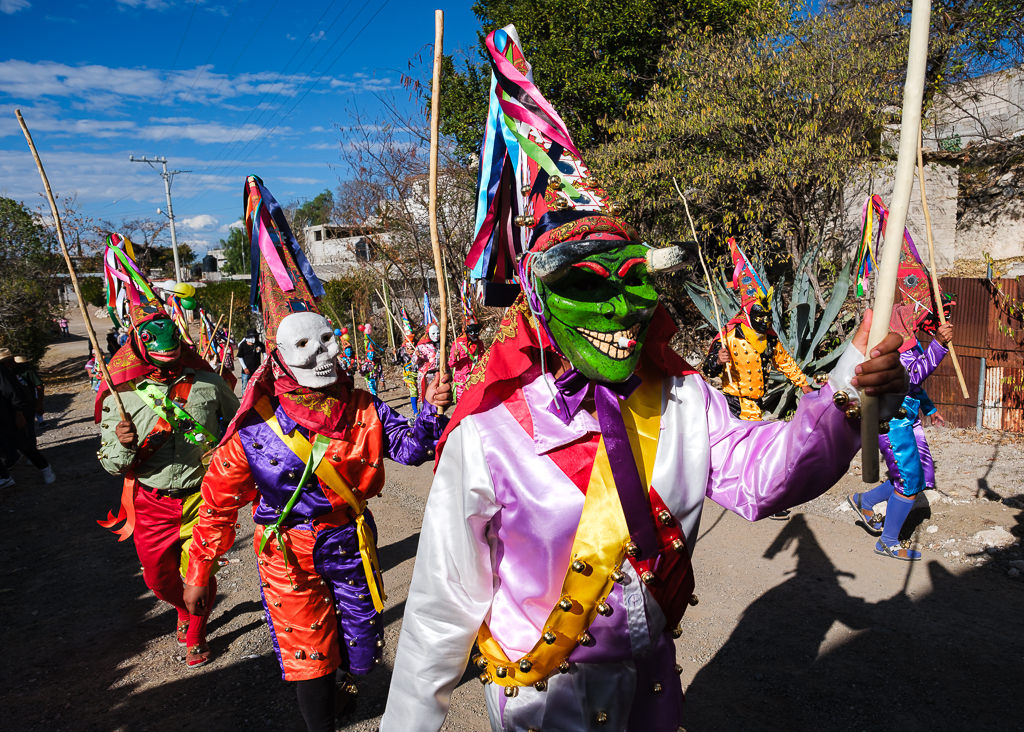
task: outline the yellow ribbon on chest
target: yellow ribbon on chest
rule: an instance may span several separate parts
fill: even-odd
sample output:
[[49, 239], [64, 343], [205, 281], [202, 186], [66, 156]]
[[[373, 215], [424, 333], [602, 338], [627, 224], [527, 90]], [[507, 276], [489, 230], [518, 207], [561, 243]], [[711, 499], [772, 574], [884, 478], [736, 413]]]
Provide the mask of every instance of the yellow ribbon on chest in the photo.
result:
[[[515, 662], [510, 660], [485, 623], [479, 629], [477, 641], [480, 652], [475, 661], [482, 670], [481, 680], [506, 687], [506, 695], [515, 695], [515, 687], [533, 685], [542, 690], [546, 688], [546, 678], [557, 671], [568, 671], [567, 658], [577, 646], [591, 641], [587, 630], [598, 614], [610, 615], [613, 609], [606, 603], [615, 583], [623, 578], [621, 570], [630, 536], [618, 496], [603, 437], [598, 447], [578, 527], [571, 547], [570, 564], [563, 581], [559, 600], [545, 621], [541, 637], [530, 651]], [[646, 485], [650, 486], [660, 429], [662, 380], [656, 377], [646, 378], [622, 406], [622, 414], [641, 479]]]
[[[343, 499], [353, 512], [362, 563], [373, 603], [377, 612], [383, 612], [383, 603], [387, 598], [383, 586], [383, 580], [377, 555], [375, 539], [364, 515], [366, 502], [357, 496], [329, 462], [321, 460], [314, 468], [314, 475]], [[284, 433], [268, 400], [262, 398], [255, 406], [256, 411], [279, 439], [305, 464], [314, 450], [308, 439], [295, 430], [288, 434]]]

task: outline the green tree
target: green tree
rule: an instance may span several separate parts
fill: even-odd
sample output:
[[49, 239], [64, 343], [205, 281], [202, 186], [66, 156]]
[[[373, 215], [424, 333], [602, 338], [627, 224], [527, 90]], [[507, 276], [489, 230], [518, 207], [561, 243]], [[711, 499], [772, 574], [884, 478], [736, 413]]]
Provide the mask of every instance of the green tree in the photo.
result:
[[331, 190], [325, 190], [312, 199], [296, 205], [292, 218], [293, 232], [297, 232], [297, 238], [301, 235], [302, 229], [307, 226], [325, 225], [330, 222], [334, 206], [334, 198]]
[[55, 277], [60, 263], [54, 252], [55, 243], [46, 230], [23, 204], [8, 198], [0, 197], [0, 272], [4, 273], [0, 280], [0, 345], [35, 361], [43, 355], [52, 330], [52, 323], [58, 312], [57, 281]]
[[227, 239], [220, 239], [220, 246], [224, 251], [226, 259], [223, 271], [227, 274], [244, 274], [250, 272], [250, 251], [244, 226], [230, 229]]
[[[899, 97], [906, 58], [906, 34], [895, 5], [809, 13], [807, 6], [799, 5], [752, 9], [727, 32], [715, 34], [702, 29], [679, 33], [662, 59], [662, 72], [647, 98], [631, 107], [627, 119], [613, 128], [618, 138], [600, 151], [597, 162], [633, 219], [658, 238], [689, 238], [683, 206], [673, 186], [674, 177], [685, 191], [712, 253], [723, 253], [726, 238], [735, 235], [764, 266], [786, 262], [794, 274], [805, 252], [825, 241], [843, 210], [843, 190], [853, 168], [876, 153], [881, 131]], [[823, 294], [816, 279], [813, 283], [821, 305]], [[822, 255], [835, 259], [827, 245]]]
[[[539, 4], [530, 0], [477, 0], [472, 9], [481, 23], [480, 50], [488, 33], [509, 24], [515, 24], [527, 59], [533, 67], [535, 84], [561, 115], [578, 146], [585, 148], [610, 140], [608, 125], [621, 118], [630, 103], [643, 99], [658, 73], [662, 51], [676, 25], [722, 30], [756, 0], [719, 0], [675, 2], [668, 0], [551, 0]], [[490, 72], [486, 54], [483, 63], [468, 61], [459, 71], [450, 57], [445, 63], [443, 82], [444, 96], [441, 113], [442, 133], [456, 137], [459, 154], [472, 159], [479, 150], [486, 111]]]
[[247, 330], [256, 324], [257, 316], [253, 314], [249, 303], [250, 291], [249, 282], [239, 280], [208, 283], [203, 288], [197, 288], [197, 300], [200, 306], [210, 314], [214, 323], [223, 315], [222, 327], [227, 329], [232, 295], [234, 295], [234, 304], [230, 314], [232, 336], [238, 339], [242, 338]]

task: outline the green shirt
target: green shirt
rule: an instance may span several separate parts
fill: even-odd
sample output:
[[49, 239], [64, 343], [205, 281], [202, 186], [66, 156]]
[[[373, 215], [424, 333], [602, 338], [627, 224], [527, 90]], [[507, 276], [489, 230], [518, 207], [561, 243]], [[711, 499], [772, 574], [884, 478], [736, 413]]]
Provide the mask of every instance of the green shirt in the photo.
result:
[[[139, 481], [149, 487], [159, 489], [199, 489], [206, 469], [201, 462], [203, 455], [214, 445], [200, 446], [189, 442], [177, 431], [141, 465], [132, 465], [136, 455], [136, 447], [124, 447], [118, 440], [114, 431], [121, 418], [112, 396], [107, 394], [102, 405], [101, 434], [101, 447], [97, 454], [103, 468], [112, 474], [123, 474], [131, 467]], [[222, 377], [213, 373], [185, 368], [179, 382], [194, 374], [194, 380], [184, 409], [199, 423], [219, 438], [239, 408], [239, 401]], [[135, 390], [119, 391], [125, 409], [134, 425], [140, 443], [153, 429], [160, 418]], [[175, 382], [163, 383], [147, 379], [136, 383], [156, 385], [164, 395]]]

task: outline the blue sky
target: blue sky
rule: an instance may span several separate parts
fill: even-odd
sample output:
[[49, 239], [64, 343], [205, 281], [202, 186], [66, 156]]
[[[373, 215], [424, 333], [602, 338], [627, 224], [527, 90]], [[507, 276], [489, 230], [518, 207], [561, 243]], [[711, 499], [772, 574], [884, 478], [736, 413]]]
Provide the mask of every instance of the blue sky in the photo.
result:
[[[256, 172], [281, 202], [308, 198], [348, 177], [337, 154], [353, 109], [366, 121], [380, 116], [379, 94], [408, 104], [409, 95], [399, 82], [413, 58], [422, 57], [427, 74], [434, 31], [434, 5], [412, 0], [311, 0], [284, 2], [277, 0], [0, 0], [0, 195], [23, 201], [32, 209], [42, 208], [41, 183], [13, 112], [20, 108], [32, 133], [56, 196], [75, 195], [85, 215], [110, 220], [156, 216], [156, 207], [166, 208], [162, 179], [149, 165], [129, 162], [129, 155], [168, 158], [169, 168], [192, 171], [175, 177], [172, 189], [178, 239], [202, 251], [217, 242], [240, 216], [243, 176]], [[445, 51], [473, 55], [478, 25], [467, 0], [445, 9]]]

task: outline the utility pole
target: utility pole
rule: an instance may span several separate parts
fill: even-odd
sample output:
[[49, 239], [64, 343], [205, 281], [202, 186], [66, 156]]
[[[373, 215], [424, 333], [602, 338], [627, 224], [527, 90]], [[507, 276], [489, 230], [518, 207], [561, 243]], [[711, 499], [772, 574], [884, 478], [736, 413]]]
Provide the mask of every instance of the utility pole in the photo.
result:
[[128, 159], [132, 162], [140, 162], [149, 164], [153, 168], [155, 163], [162, 163], [162, 169], [161, 176], [164, 181], [167, 206], [166, 214], [158, 207], [156, 213], [166, 215], [169, 220], [175, 273], [174, 279], [178, 282], [182, 280], [176, 236], [175, 219], [173, 212], [171, 197], [171, 183], [174, 175], [181, 173], [188, 173], [192, 171], [176, 170], [168, 171], [166, 157], [152, 158], [145, 157], [137, 158], [131, 154]]

